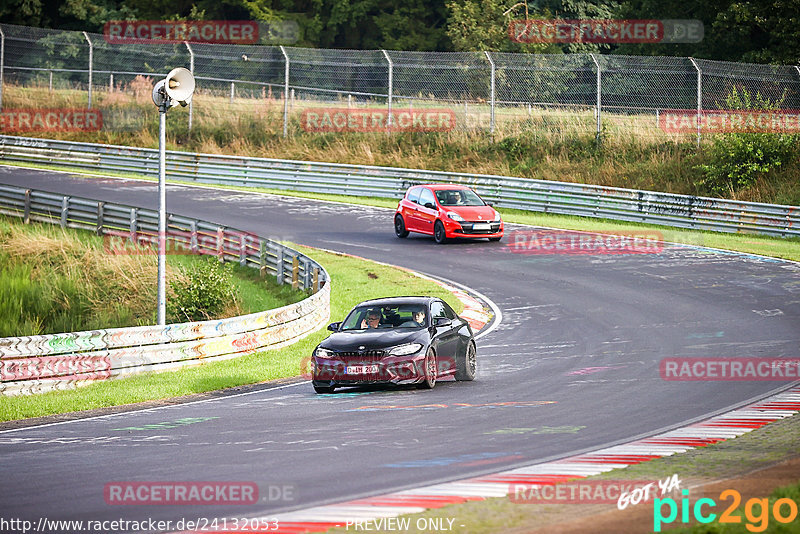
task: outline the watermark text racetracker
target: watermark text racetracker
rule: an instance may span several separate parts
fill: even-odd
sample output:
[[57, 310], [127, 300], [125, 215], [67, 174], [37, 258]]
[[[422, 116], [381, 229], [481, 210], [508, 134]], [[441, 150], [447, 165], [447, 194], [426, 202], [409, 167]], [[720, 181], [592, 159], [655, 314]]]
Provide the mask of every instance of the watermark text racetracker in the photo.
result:
[[657, 254], [663, 250], [663, 235], [658, 231], [647, 230], [618, 232], [613, 235], [561, 230], [541, 229], [513, 231], [509, 234], [506, 250], [513, 253], [534, 255], [539, 254], [594, 255], [623, 254]]
[[660, 129], [667, 133], [720, 133], [743, 132], [776, 133], [800, 133], [800, 110], [729, 110], [721, 109], [713, 110], [665, 109], [660, 112], [658, 121]]
[[103, 120], [102, 111], [95, 109], [65, 108], [15, 109], [6, 108], [0, 114], [0, 132], [66, 132], [99, 131], [103, 126]]
[[665, 20], [575, 19], [529, 19], [511, 21], [508, 29], [509, 37], [512, 41], [522, 43], [697, 43], [703, 40], [704, 26], [700, 20], [669, 19]]
[[[165, 253], [169, 255], [184, 255], [197, 254], [220, 255], [225, 252], [238, 254], [242, 251], [248, 251], [255, 252], [259, 250], [260, 239], [257, 235], [241, 232], [234, 233], [228, 232], [223, 235], [209, 233], [169, 230], [163, 234]], [[154, 255], [159, 253], [160, 233], [133, 233], [114, 230], [109, 230], [103, 237], [104, 249], [106, 253], [114, 255]]]
[[800, 379], [800, 359], [794, 358], [738, 357], [699, 357], [695, 358], [679, 357], [663, 358], [659, 364], [661, 379], [669, 381], [792, 381]]
[[455, 127], [456, 120], [454, 111], [446, 108], [416, 109], [408, 109], [402, 108], [394, 110], [390, 113], [385, 109], [333, 108], [311, 108], [303, 111], [301, 115], [301, 127], [308, 132], [376, 132], [397, 131], [401, 132], [410, 131], [422, 132], [449, 131]]

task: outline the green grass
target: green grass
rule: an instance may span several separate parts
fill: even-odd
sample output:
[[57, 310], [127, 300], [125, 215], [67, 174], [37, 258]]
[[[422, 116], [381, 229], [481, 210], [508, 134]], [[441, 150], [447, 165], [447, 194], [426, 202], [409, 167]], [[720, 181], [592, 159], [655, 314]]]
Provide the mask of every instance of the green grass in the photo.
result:
[[[26, 225], [14, 217], [0, 217], [0, 333], [0, 337], [6, 337], [155, 324], [156, 281], [157, 259], [154, 254], [131, 255], [115, 255], [105, 250], [103, 238], [88, 231], [61, 228], [57, 225], [37, 223]], [[297, 302], [306, 296], [303, 292], [291, 290], [290, 286], [279, 286], [271, 277], [261, 281], [256, 270], [229, 264], [234, 300], [211, 318], [220, 318], [266, 310]], [[184, 277], [203, 262], [215, 262], [215, 258], [186, 255], [167, 255], [168, 282]], [[182, 322], [186, 318], [168, 317], [173, 322]]]
[[[329, 334], [323, 329], [286, 348], [260, 352], [225, 361], [207, 362], [201, 365], [172, 372], [150, 373], [123, 379], [104, 381], [74, 390], [47, 393], [22, 397], [5, 397], [0, 404], [0, 421], [4, 421], [175, 397], [267, 381], [301, 374], [301, 365], [318, 343]], [[428, 295], [442, 297], [458, 312], [463, 311], [463, 304], [439, 285], [404, 271], [365, 260], [333, 254], [292, 244], [297, 249], [318, 261], [325, 267], [332, 279], [331, 310], [331, 321], [341, 320], [352, 307], [363, 300], [387, 296], [406, 295]]]

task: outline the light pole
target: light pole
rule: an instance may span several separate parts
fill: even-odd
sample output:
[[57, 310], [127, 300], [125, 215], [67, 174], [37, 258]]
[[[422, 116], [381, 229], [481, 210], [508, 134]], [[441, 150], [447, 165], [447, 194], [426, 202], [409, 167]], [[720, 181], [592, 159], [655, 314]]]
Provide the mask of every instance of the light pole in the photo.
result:
[[157, 319], [159, 325], [164, 326], [166, 322], [165, 271], [166, 239], [166, 197], [165, 174], [165, 118], [168, 110], [176, 105], [186, 106], [190, 101], [195, 88], [195, 81], [191, 71], [180, 67], [172, 70], [165, 79], [157, 82], [153, 89], [152, 98], [159, 111], [159, 216], [158, 239], [158, 275], [157, 298], [158, 302]]

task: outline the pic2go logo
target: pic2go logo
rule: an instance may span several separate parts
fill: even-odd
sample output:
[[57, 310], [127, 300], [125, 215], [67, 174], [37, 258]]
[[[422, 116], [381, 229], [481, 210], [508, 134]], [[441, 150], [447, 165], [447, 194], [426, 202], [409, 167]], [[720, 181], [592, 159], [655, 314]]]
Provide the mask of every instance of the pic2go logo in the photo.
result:
[[[747, 520], [746, 529], [751, 532], [763, 532], [768, 528], [770, 511], [778, 523], [786, 524], [796, 520], [798, 513], [797, 503], [788, 498], [781, 498], [776, 500], [770, 510], [768, 498], [751, 498], [745, 503], [744, 514]], [[713, 499], [707, 498], [698, 499], [691, 507], [688, 496], [690, 491], [684, 488], [680, 508], [682, 523], [689, 523], [690, 508], [696, 521], [705, 524], [713, 522], [717, 517], [716, 513], [711, 513], [709, 509], [714, 508], [718, 505]], [[653, 524], [654, 532], [661, 532], [663, 524], [671, 524], [678, 518], [679, 506], [673, 498], [655, 498], [653, 504]], [[737, 490], [729, 489], [720, 493], [719, 499], [724, 502], [730, 498], [732, 502], [719, 517], [719, 523], [742, 523], [742, 518], [732, 514], [738, 508], [742, 500], [741, 495]], [[668, 510], [668, 515], [664, 516], [665, 506]]]

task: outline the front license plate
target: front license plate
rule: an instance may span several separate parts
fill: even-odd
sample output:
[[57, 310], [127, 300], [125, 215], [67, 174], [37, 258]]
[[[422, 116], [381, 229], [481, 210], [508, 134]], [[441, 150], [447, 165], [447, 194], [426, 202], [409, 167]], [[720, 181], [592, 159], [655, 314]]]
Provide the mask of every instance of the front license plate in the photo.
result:
[[490, 228], [490, 224], [486, 223], [475, 223], [473, 226], [473, 230], [489, 230]]
[[347, 366], [345, 370], [345, 374], [369, 374], [378, 372], [379, 366], [377, 365], [358, 365], [354, 366]]

